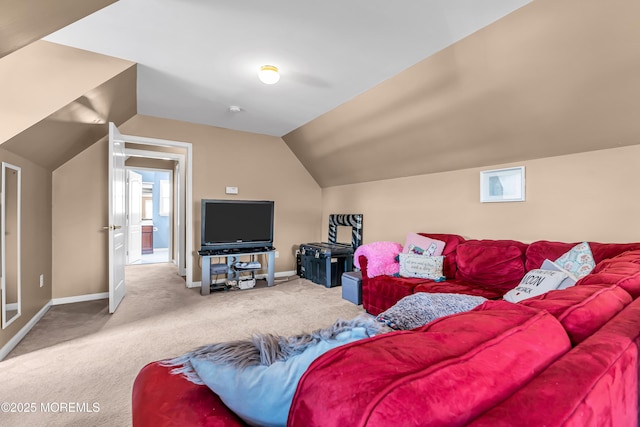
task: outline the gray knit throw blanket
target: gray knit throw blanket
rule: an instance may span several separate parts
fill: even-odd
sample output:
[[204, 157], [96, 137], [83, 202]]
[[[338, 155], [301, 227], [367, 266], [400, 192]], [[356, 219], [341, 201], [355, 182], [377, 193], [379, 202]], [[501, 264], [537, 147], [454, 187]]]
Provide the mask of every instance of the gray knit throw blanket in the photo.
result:
[[220, 364], [228, 364], [241, 369], [251, 366], [262, 365], [270, 365], [278, 361], [283, 361], [304, 351], [321, 340], [332, 339], [342, 332], [358, 327], [363, 327], [369, 337], [394, 330], [369, 315], [361, 315], [351, 320], [338, 320], [330, 327], [316, 330], [310, 333], [304, 333], [288, 337], [271, 334], [254, 334], [248, 339], [205, 345], [178, 357], [160, 362], [163, 366], [174, 367], [172, 374], [182, 374], [190, 381], [197, 384], [204, 384], [191, 365], [191, 359], [194, 358]]
[[461, 294], [443, 293], [427, 293], [419, 292], [414, 294], [404, 297], [391, 307], [377, 316], [377, 320], [396, 330], [410, 330], [424, 325], [438, 318], [470, 310], [486, 301], [484, 297]]

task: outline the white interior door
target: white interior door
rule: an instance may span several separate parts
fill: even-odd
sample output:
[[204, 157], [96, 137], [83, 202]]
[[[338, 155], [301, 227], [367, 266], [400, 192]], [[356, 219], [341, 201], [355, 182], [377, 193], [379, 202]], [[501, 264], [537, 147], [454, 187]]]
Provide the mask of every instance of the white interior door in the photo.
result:
[[115, 124], [109, 123], [109, 163], [108, 167], [109, 179], [109, 210], [108, 214], [109, 224], [106, 228], [109, 234], [109, 312], [113, 314], [124, 297], [125, 293], [125, 275], [124, 270], [126, 258], [125, 249], [125, 219], [126, 213], [125, 196], [126, 190], [125, 167], [125, 143]]
[[131, 264], [136, 262], [142, 259], [141, 245], [142, 235], [141, 236], [142, 204], [142, 175], [132, 170], [127, 170], [128, 193], [127, 236], [127, 263]]

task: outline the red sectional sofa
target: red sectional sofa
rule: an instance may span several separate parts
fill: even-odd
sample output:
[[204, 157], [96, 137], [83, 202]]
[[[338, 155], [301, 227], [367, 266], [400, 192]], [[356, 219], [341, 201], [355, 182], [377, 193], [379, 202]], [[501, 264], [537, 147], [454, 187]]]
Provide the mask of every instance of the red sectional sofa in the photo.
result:
[[[394, 332], [354, 342], [331, 350], [314, 361], [299, 382], [289, 414], [289, 426], [605, 426], [638, 426], [638, 351], [640, 340], [640, 244], [590, 244], [597, 265], [592, 272], [567, 289], [554, 291], [513, 304], [499, 299], [501, 295], [515, 286], [527, 271], [540, 267], [545, 258], [556, 259], [575, 244], [543, 241], [529, 244], [514, 241], [467, 240], [455, 235], [424, 234], [432, 238], [445, 241], [445, 282], [384, 276], [366, 277], [367, 257], [360, 258], [363, 275], [363, 301], [369, 313], [378, 314], [406, 295], [417, 292], [459, 292], [493, 298], [471, 311], [441, 318], [415, 330]], [[169, 374], [168, 369], [153, 361], [141, 370], [133, 385], [133, 426], [240, 426], [245, 425], [208, 388], [191, 384], [180, 377]]]
[[[360, 256], [359, 262], [362, 272], [362, 294], [363, 306], [367, 312], [376, 315], [388, 309], [403, 297], [419, 292], [457, 293], [481, 296], [490, 299], [499, 299], [518, 284], [526, 272], [540, 267], [545, 259], [555, 260], [578, 243], [539, 241], [528, 244], [512, 240], [467, 240], [460, 236], [452, 234], [441, 234], [419, 233], [420, 235], [445, 242], [443, 275], [447, 276], [445, 282], [436, 282], [432, 280], [419, 278], [407, 278], [384, 275], [373, 277], [367, 275], [368, 258]], [[612, 244], [589, 242], [595, 263], [600, 263], [628, 250], [640, 249], [640, 243]]]

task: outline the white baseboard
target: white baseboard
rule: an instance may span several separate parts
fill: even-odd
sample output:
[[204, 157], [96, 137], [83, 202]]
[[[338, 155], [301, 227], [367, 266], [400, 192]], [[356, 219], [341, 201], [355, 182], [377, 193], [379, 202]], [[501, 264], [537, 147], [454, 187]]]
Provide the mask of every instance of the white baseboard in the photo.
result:
[[18, 303], [12, 303], [10, 304], [5, 304], [7, 311], [17, 311], [18, 309]]
[[[286, 271], [278, 272], [274, 274], [275, 278], [285, 277], [289, 277], [297, 274], [298, 273], [294, 270], [289, 270], [291, 271]], [[267, 276], [265, 275], [264, 275], [265, 277]]]
[[[290, 270], [292, 271], [286, 271], [278, 272], [274, 273], [274, 278], [289, 277], [297, 274], [295, 270]], [[201, 281], [197, 282], [193, 282], [191, 286], [186, 286], [189, 288], [200, 288], [201, 286]], [[267, 275], [268, 274], [257, 274], [255, 277], [258, 279], [266, 279]], [[215, 283], [224, 283], [226, 280], [226, 278], [223, 278], [216, 280]]]
[[56, 298], [52, 299], [52, 305], [59, 305], [73, 303], [90, 301], [104, 299], [109, 299], [109, 292], [104, 292], [102, 293], [88, 294], [69, 297]]
[[0, 361], [4, 359], [17, 345], [35, 325], [42, 318], [52, 305], [50, 300], [43, 308], [15, 335], [0, 349]]

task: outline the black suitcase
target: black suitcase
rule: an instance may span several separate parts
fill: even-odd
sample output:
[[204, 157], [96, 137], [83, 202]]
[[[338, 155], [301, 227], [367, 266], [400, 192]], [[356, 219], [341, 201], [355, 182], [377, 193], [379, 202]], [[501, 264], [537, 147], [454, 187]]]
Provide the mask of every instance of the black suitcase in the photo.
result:
[[301, 263], [300, 268], [301, 272], [300, 276], [310, 280], [315, 283], [325, 285], [325, 287], [331, 287], [340, 285], [340, 279], [343, 273], [353, 270], [353, 249], [351, 245], [338, 243], [315, 242], [315, 243], [300, 244], [300, 253]]

